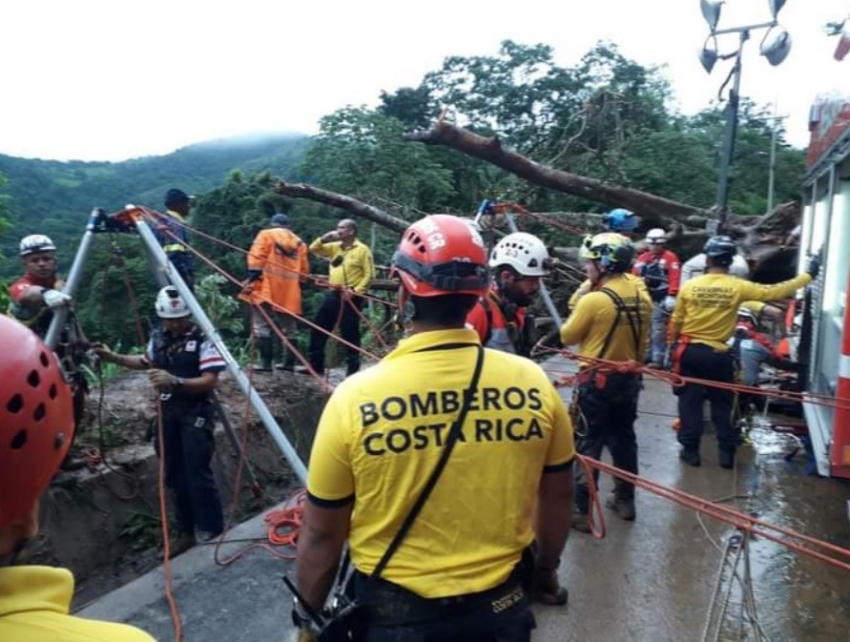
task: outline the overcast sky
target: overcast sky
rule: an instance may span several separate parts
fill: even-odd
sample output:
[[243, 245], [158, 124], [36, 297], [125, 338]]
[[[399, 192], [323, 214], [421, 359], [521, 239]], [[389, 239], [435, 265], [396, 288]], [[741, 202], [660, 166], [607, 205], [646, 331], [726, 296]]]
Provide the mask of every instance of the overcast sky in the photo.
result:
[[[195, 142], [251, 132], [276, 131], [317, 132], [319, 118], [347, 104], [374, 106], [381, 91], [417, 85], [426, 72], [438, 69], [449, 55], [493, 55], [503, 39], [552, 45], [558, 64], [572, 65], [601, 38], [617, 43], [624, 54], [645, 65], [664, 64], [683, 112], [703, 109], [716, 94], [728, 68], [720, 62], [711, 77], [705, 74], [696, 57], [708, 32], [696, 0], [430, 0], [424, 3], [407, 0], [143, 0], [0, 0], [0, 154], [53, 159], [114, 160], [164, 153]], [[763, 104], [778, 101], [792, 144], [805, 146], [808, 107], [815, 95], [835, 89], [850, 94], [850, 60], [840, 64], [831, 58], [837, 41], [823, 34], [822, 25], [850, 13], [850, 0], [788, 0], [779, 20], [792, 34], [794, 46], [787, 61], [774, 69], [757, 53], [762, 31], [746, 45], [741, 93]], [[769, 20], [768, 0], [727, 0], [720, 28]]]

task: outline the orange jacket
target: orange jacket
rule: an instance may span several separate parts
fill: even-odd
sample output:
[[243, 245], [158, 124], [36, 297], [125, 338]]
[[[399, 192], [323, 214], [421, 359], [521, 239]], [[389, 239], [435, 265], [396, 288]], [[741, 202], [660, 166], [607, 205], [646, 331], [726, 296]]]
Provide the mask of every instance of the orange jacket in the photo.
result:
[[253, 294], [273, 303], [296, 315], [301, 315], [302, 311], [300, 280], [309, 274], [308, 251], [307, 246], [295, 233], [285, 228], [271, 228], [259, 232], [252, 245], [248, 257], [248, 271], [263, 271], [259, 281], [254, 283]]

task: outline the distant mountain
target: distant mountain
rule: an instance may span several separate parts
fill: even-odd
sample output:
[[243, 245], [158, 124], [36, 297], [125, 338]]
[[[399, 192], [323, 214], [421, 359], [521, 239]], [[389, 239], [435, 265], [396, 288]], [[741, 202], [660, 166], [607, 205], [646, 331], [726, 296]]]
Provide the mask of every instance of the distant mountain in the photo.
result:
[[7, 180], [7, 185], [0, 189], [0, 195], [8, 195], [8, 216], [13, 227], [0, 237], [0, 251], [6, 258], [0, 261], [0, 277], [18, 273], [18, 262], [14, 260], [18, 241], [24, 235], [37, 232], [49, 235], [60, 246], [76, 246], [84, 230], [88, 216], [93, 207], [103, 207], [110, 213], [129, 203], [140, 204], [162, 209], [162, 197], [169, 187], [178, 187], [191, 194], [205, 192], [221, 185], [230, 172], [237, 169], [248, 175], [268, 170], [274, 175], [291, 180], [298, 179], [297, 170], [309, 141], [309, 137], [293, 134], [251, 135], [208, 141], [188, 146], [166, 155], [145, 157], [121, 162], [66, 162], [18, 158], [0, 154], [0, 172]]

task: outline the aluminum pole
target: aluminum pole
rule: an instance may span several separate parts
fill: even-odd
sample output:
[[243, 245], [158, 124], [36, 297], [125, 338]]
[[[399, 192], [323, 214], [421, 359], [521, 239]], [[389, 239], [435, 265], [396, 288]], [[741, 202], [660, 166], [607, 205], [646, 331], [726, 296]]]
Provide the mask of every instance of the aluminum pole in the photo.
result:
[[254, 408], [272, 438], [302, 484], [306, 484], [307, 476], [306, 467], [272, 415], [265, 403], [250, 383], [247, 377], [224, 343], [219, 333], [175, 267], [169, 260], [147, 223], [138, 219], [135, 224], [141, 238], [148, 251], [156, 261], [156, 269], [166, 275], [172, 284], [182, 295], [193, 315], [208, 338], [217, 348], [225, 361], [227, 368]]
[[[102, 215], [102, 210], [94, 209], [91, 213], [86, 229], [79, 246], [67, 279], [61, 291], [72, 298], [75, 294], [82, 277], [83, 269], [95, 231], [96, 223]], [[68, 310], [65, 306], [55, 311], [45, 338], [45, 343], [51, 350], [55, 350], [58, 340], [67, 320]]]
[[[563, 325], [563, 321], [557, 310], [545, 285], [541, 279], [539, 292], [547, 308], [555, 323], [557, 328], [559, 328]], [[519, 231], [511, 214], [507, 212], [506, 216], [507, 222], [513, 234]]]

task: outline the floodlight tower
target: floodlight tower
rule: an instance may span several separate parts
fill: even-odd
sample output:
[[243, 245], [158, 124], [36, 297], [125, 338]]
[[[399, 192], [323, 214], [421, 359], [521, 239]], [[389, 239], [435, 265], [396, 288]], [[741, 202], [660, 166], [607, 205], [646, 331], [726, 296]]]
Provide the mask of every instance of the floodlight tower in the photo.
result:
[[[765, 57], [772, 66], [777, 66], [785, 60], [791, 48], [791, 35], [778, 23], [777, 16], [787, 0], [767, 0], [772, 19], [768, 22], [721, 29], [717, 29], [720, 19], [721, 9], [726, 0], [700, 0], [701, 12], [709, 27], [710, 32], [699, 55], [699, 59], [706, 72], [710, 74], [717, 61], [734, 59], [734, 65], [720, 89], [721, 96], [726, 86], [731, 82], [726, 109], [726, 120], [720, 153], [720, 173], [715, 205], [718, 215], [717, 221], [709, 220], [708, 230], [713, 233], [723, 233], [728, 214], [728, 203], [730, 175], [737, 132], [743, 45], [749, 39], [751, 31], [766, 30], [760, 46], [760, 54]], [[721, 54], [718, 50], [718, 35], [739, 34], [738, 47], [732, 52]]]

